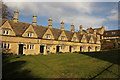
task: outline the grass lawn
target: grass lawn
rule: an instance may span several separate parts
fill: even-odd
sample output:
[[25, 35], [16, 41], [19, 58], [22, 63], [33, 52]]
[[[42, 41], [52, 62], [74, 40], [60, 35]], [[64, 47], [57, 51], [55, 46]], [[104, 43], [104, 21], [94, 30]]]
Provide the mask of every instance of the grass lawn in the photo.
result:
[[118, 77], [120, 78], [118, 70], [119, 67], [120, 69], [120, 65], [118, 62], [118, 58], [120, 55], [117, 53], [120, 53], [120, 50], [113, 50], [109, 51], [96, 52], [82, 53], [69, 53], [59, 54], [43, 55], [30, 55], [26, 56], [10, 55], [3, 55], [3, 78], [118, 78]]

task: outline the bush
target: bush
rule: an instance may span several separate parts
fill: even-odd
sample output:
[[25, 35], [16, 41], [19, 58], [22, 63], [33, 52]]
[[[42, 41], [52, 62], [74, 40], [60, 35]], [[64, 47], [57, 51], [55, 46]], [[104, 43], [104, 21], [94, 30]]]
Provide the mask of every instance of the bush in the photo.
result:
[[116, 48], [117, 50], [118, 46], [118, 42], [116, 40], [114, 43], [114, 48]]
[[104, 48], [105, 49], [113, 49], [114, 47], [115, 46], [109, 45]]

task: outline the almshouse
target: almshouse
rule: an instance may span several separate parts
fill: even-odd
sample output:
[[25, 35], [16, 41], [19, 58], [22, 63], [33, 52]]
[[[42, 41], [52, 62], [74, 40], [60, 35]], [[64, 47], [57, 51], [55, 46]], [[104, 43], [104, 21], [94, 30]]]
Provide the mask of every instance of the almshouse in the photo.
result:
[[100, 51], [101, 47], [101, 43], [100, 41], [104, 32], [104, 26], [100, 27], [102, 28], [97, 28], [91, 29], [93, 28], [88, 28], [87, 30], [83, 30], [82, 27], [82, 25], [80, 25], [80, 30], [77, 32], [75, 32], [75, 27], [72, 23], [71, 27], [71, 31], [64, 30], [64, 23], [62, 20], [61, 25], [61, 29], [52, 28], [52, 21], [51, 17], [48, 21], [49, 21], [49, 23], [48, 27], [35, 24], [37, 23], [36, 21], [37, 17], [35, 13], [33, 17], [33, 22], [32, 24], [20, 22], [18, 20], [18, 13], [17, 9], [14, 13], [14, 20], [2, 19], [2, 25], [0, 28], [1, 32], [0, 35], [2, 38], [1, 46], [3, 53], [5, 52], [9, 53], [18, 54], [23, 54], [27, 55], [32, 54], [32, 55], [37, 54], [45, 54], [63, 52], [63, 53], [68, 52], [81, 52], [96, 51]]

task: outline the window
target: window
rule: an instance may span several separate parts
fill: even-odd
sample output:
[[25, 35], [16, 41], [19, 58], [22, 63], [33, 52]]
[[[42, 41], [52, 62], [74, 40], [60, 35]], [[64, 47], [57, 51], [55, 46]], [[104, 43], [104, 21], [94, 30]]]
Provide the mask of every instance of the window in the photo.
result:
[[63, 36], [61, 36], [61, 40], [65, 40], [65, 37]]
[[8, 43], [1, 43], [1, 48], [10, 49], [10, 44]]
[[32, 37], [32, 33], [28, 33], [28, 37]]
[[65, 50], [65, 46], [61, 46], [61, 49], [64, 50]]
[[3, 48], [3, 43], [1, 43], [1, 48]]
[[6, 43], [4, 43], [4, 48], [6, 48]]
[[32, 49], [34, 49], [34, 45], [32, 45]]
[[3, 30], [3, 34], [5, 35], [8, 35], [9, 33], [9, 31], [7, 30]]
[[106, 33], [105, 33], [106, 35], [108, 34]]
[[52, 46], [48, 45], [47, 48], [47, 50], [52, 50]]
[[34, 45], [27, 45], [27, 49], [34, 49]]
[[46, 37], [48, 39], [50, 39], [50, 34], [47, 34]]
[[115, 34], [115, 32], [112, 32], [112, 34]]
[[74, 37], [73, 41], [76, 42], [76, 37]]
[[84, 44], [85, 43], [85, 39], [83, 39]]
[[73, 46], [73, 50], [76, 50], [78, 48], [75, 46]]

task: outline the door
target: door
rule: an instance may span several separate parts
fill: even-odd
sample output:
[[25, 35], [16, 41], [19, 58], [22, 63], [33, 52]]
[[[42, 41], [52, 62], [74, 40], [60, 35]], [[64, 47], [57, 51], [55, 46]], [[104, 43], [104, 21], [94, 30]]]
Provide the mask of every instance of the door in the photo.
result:
[[19, 54], [22, 55], [23, 53], [23, 44], [19, 44]]
[[69, 47], [69, 52], [72, 52], [72, 46]]
[[82, 45], [80, 48], [80, 52], [82, 52]]
[[40, 48], [40, 53], [44, 53], [44, 45], [41, 45]]
[[89, 45], [88, 50], [90, 52], [91, 47]]
[[57, 54], [59, 51], [59, 47], [61, 46], [57, 46], [56, 49]]
[[97, 51], [97, 45], [95, 48], [95, 51]]

